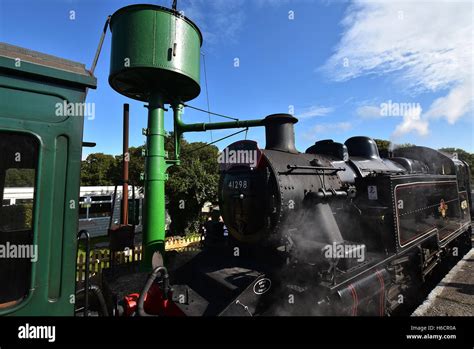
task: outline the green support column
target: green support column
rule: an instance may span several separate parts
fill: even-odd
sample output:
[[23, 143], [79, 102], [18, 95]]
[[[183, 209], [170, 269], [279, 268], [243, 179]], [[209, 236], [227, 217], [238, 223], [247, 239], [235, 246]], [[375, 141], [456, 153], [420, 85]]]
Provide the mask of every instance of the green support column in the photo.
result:
[[167, 168], [165, 146], [164, 108], [161, 96], [157, 94], [153, 94], [150, 98], [148, 109], [148, 126], [146, 134], [147, 138], [147, 147], [145, 167], [146, 166], [144, 182], [145, 192], [143, 222], [143, 256], [142, 263], [143, 269], [147, 270], [151, 269], [151, 262], [152, 256], [155, 251], [159, 251], [164, 257], [165, 245], [165, 182], [167, 178]]

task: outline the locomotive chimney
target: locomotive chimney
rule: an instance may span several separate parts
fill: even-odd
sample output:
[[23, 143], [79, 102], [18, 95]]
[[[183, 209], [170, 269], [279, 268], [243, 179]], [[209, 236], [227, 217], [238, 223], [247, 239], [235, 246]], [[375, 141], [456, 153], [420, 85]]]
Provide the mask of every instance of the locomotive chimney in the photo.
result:
[[293, 153], [298, 153], [295, 147], [294, 123], [298, 122], [298, 119], [289, 114], [273, 114], [268, 116], [264, 119], [266, 138], [266, 149], [283, 151]]

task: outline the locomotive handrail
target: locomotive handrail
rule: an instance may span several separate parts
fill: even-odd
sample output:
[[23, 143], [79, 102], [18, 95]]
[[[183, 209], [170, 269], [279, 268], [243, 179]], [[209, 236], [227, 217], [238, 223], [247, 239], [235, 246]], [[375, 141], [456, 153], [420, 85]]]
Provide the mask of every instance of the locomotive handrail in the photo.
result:
[[314, 166], [309, 166], [291, 165], [287, 165], [288, 171], [289, 172], [296, 169], [313, 169], [319, 171], [332, 171], [336, 172], [341, 171], [346, 171], [346, 168], [338, 167], [334, 167]]
[[77, 236], [77, 240], [80, 241], [82, 235], [85, 235], [85, 246], [86, 250], [85, 263], [86, 261], [85, 268], [85, 280], [84, 287], [85, 291], [84, 308], [84, 317], [88, 317], [89, 297], [89, 291], [90, 287], [89, 283], [90, 283], [89, 277], [90, 273], [90, 235], [88, 231], [86, 230], [82, 230], [78, 232]]

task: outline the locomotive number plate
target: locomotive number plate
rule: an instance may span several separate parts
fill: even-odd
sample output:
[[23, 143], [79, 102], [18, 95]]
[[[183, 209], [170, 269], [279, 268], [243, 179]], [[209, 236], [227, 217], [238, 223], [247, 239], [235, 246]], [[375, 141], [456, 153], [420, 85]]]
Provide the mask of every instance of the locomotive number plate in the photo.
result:
[[248, 180], [231, 180], [230, 182], [229, 180], [228, 187], [230, 189], [247, 189], [249, 188], [249, 184]]

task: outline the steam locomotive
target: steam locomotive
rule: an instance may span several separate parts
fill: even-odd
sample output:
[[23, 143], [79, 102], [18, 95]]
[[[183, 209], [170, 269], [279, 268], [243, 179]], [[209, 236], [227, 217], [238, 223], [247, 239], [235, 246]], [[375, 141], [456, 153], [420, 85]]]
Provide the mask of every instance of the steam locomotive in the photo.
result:
[[[374, 140], [367, 137], [352, 137], [343, 144], [328, 140], [319, 141], [302, 153], [295, 149], [294, 126], [298, 119], [288, 114], [274, 114], [265, 118], [266, 148], [260, 151], [255, 141], [238, 141], [228, 146], [219, 157], [221, 172], [219, 188], [219, 202], [224, 221], [230, 234], [229, 241], [205, 249], [183, 265], [173, 266], [173, 259], [168, 257], [168, 268], [151, 275], [141, 293], [127, 294], [117, 307], [119, 314], [254, 316], [259, 315], [329, 315], [378, 316], [402, 314], [417, 297], [430, 288], [434, 273], [444, 271], [471, 248], [471, 200], [469, 166], [464, 162], [429, 148], [415, 146], [396, 149], [382, 159]], [[159, 276], [160, 282], [152, 282]]]
[[[471, 247], [470, 208], [472, 204], [469, 169], [466, 163], [429, 148], [416, 146], [396, 149], [386, 158], [381, 158], [376, 143], [368, 137], [352, 137], [343, 144], [328, 140], [318, 141], [302, 154], [295, 149], [294, 128], [297, 119], [287, 114], [274, 114], [265, 118], [266, 147], [261, 151], [253, 141], [238, 141], [223, 151], [234, 156], [233, 161], [221, 165], [222, 173], [220, 182], [219, 197], [225, 223], [236, 242], [277, 251], [284, 260], [282, 264], [256, 279], [246, 294], [240, 294], [224, 313], [300, 314], [379, 315], [391, 314], [423, 285], [433, 271], [445, 260], [461, 258]], [[265, 297], [275, 285], [274, 296]], [[266, 307], [258, 306], [267, 298]]]

